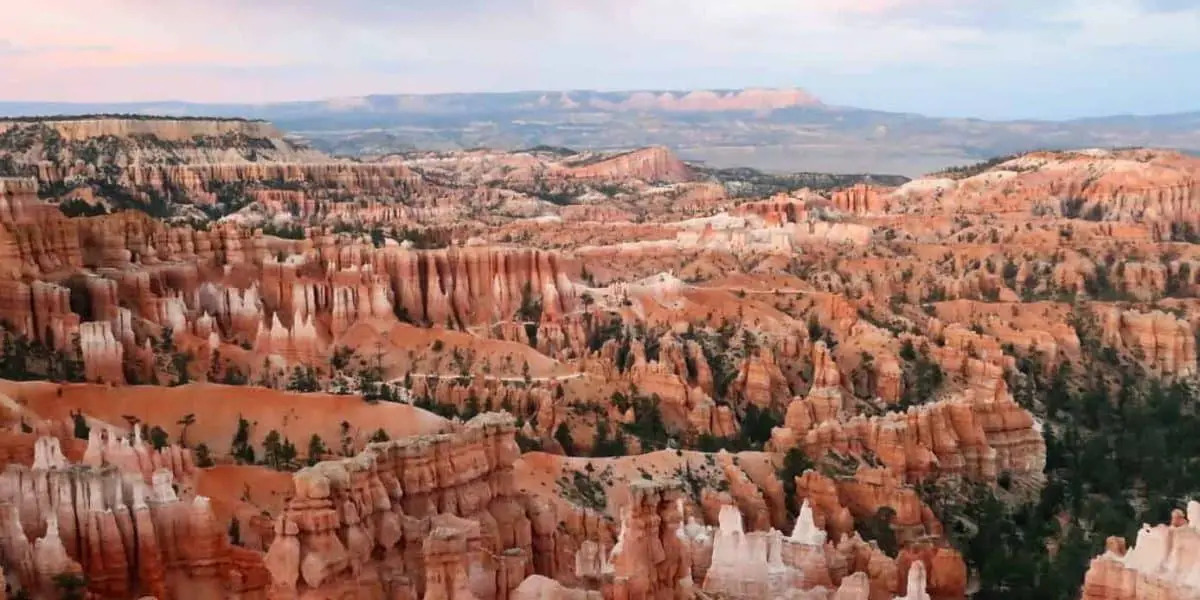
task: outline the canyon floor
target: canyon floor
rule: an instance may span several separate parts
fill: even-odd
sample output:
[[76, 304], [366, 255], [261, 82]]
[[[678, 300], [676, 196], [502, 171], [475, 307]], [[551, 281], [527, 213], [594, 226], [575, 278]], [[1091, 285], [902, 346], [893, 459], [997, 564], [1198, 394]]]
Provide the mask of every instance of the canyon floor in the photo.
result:
[[1029, 152], [913, 179], [714, 170], [683, 162], [663, 146], [607, 154], [545, 146], [523, 151], [410, 152], [369, 160], [339, 159], [305, 146], [260, 121], [92, 116], [0, 122], [0, 463], [0, 561], [10, 598], [292, 598], [559, 599], [773, 598], [858, 600], [995, 598], [1200, 599], [1200, 458], [1196, 338], [1200, 327], [1200, 158], [1154, 149]]

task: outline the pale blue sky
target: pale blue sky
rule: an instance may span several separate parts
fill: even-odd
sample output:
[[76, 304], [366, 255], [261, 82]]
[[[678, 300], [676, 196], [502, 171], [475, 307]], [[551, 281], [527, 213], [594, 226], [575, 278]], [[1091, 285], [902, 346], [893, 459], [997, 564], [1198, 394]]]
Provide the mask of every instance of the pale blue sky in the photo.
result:
[[365, 94], [580, 89], [654, 89], [802, 87], [831, 104], [949, 116], [1063, 118], [1119, 113], [1152, 113], [1200, 110], [1200, 0], [443, 0], [435, 2], [363, 0], [41, 0], [10, 7], [0, 43], [1, 100], [131, 101], [166, 100], [249, 102], [314, 99]]

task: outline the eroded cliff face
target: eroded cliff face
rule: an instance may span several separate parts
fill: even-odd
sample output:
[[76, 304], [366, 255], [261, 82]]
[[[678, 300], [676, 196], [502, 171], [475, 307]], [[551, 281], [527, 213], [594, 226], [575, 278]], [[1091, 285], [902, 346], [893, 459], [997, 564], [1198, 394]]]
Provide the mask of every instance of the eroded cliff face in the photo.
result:
[[[56, 438], [40, 438], [32, 466], [10, 467], [0, 478], [0, 504], [3, 508], [0, 549], [16, 584], [32, 597], [56, 597], [66, 576], [86, 582], [88, 592], [102, 598], [127, 598], [140, 597], [213, 599], [235, 597], [265, 586], [261, 565], [228, 544], [224, 526], [217, 521], [206, 498], [188, 493], [186, 468], [181, 464], [153, 468], [163, 454], [150, 451], [140, 439], [111, 441], [103, 458], [99, 448], [90, 447], [83, 466], [68, 465]], [[186, 478], [177, 483], [173, 468]]]
[[[356, 323], [371, 322], [384, 325], [402, 320], [459, 328], [486, 326], [502, 322], [550, 323], [576, 308], [578, 298], [562, 257], [552, 252], [501, 248], [470, 248], [424, 251], [339, 245], [331, 236], [300, 244], [281, 262], [262, 236], [232, 226], [206, 231], [168, 227], [133, 212], [84, 220], [55, 217], [45, 223], [17, 224], [11, 230], [18, 239], [12, 259], [20, 274], [0, 285], [0, 316], [14, 332], [82, 359], [88, 380], [124, 384], [130, 372], [144, 377], [153, 363], [146, 350], [160, 335], [153, 326], [172, 329], [177, 345], [190, 352], [206, 372], [212, 353], [234, 358], [243, 352], [229, 347], [249, 343], [259, 358], [239, 365], [244, 374], [259, 366], [263, 357], [277, 357], [283, 369], [296, 364], [321, 365], [336, 341]], [[19, 277], [54, 277], [59, 283], [19, 281]]]
[[1131, 221], [1151, 224], [1160, 239], [1171, 239], [1171, 223], [1195, 225], [1193, 206], [1200, 196], [1197, 177], [1200, 160], [1176, 152], [1138, 149], [1134, 150], [1089, 150], [1074, 152], [1037, 152], [1019, 156], [964, 179], [931, 177], [915, 181], [898, 188], [893, 196], [897, 209], [924, 212], [981, 211], [1050, 213], [1073, 217], [1084, 216], [1095, 221]]
[[[266, 122], [242, 120], [196, 119], [179, 120], [160, 118], [149, 119], [96, 118], [92, 119], [50, 120], [35, 121], [52, 129], [64, 139], [72, 141], [109, 136], [117, 137], [150, 136], [164, 141], [191, 142], [197, 137], [217, 137], [232, 135], [253, 138], [278, 138], [282, 136], [281, 132]], [[11, 121], [0, 123], [0, 134], [30, 126], [33, 121]]]
[[1139, 600], [1147, 598], [1182, 600], [1200, 598], [1200, 570], [1195, 565], [1200, 552], [1200, 531], [1195, 524], [1200, 523], [1200, 503], [1189, 502], [1186, 515], [1177, 509], [1169, 525], [1145, 526], [1139, 531], [1135, 545], [1126, 551], [1123, 538], [1110, 538], [1102, 555], [1092, 560], [1085, 579], [1082, 597], [1086, 600]]
[[276, 535], [264, 559], [272, 577], [272, 598], [311, 597], [315, 594], [362, 597], [506, 598], [533, 568], [525, 563], [532, 550], [530, 523], [513, 489], [511, 467], [519, 452], [513, 439], [514, 427], [511, 417], [490, 413], [469, 421], [460, 432], [374, 444], [354, 458], [319, 463], [295, 474], [295, 494], [276, 523]]
[[1122, 311], [1116, 307], [1103, 307], [1097, 311], [1103, 342], [1115, 348], [1123, 349], [1154, 373], [1170, 376], [1187, 377], [1195, 374], [1197, 369], [1196, 338], [1191, 325], [1184, 320], [1162, 311], [1143, 313], [1133, 310]]
[[846, 421], [827, 420], [802, 431], [804, 437], [796, 439], [796, 429], [775, 429], [773, 440], [776, 448], [783, 450], [799, 445], [811, 456], [820, 457], [831, 451], [856, 456], [870, 453], [892, 471], [915, 483], [933, 475], [961, 476], [981, 481], [994, 481], [1001, 471], [1018, 478], [1040, 479], [1045, 459], [1045, 443], [1035, 429], [1032, 416], [1012, 402], [978, 405], [960, 400], [914, 407], [907, 412], [872, 418], [855, 417]]

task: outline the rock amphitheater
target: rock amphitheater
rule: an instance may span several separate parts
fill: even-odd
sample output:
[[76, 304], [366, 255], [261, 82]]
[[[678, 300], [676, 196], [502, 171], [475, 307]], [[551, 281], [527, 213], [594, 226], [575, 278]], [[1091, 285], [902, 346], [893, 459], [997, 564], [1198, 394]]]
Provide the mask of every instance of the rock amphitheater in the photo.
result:
[[[0, 412], [0, 557], [9, 598], [197, 599], [717, 599], [958, 600], [977, 592], [984, 576], [960, 543], [980, 523], [951, 515], [930, 489], [983, 490], [1011, 506], [1035, 500], [1051, 484], [1056, 412], [1026, 392], [1028, 382], [1085, 362], [1097, 349], [1150, 380], [1171, 384], [1196, 377], [1200, 254], [1190, 237], [1200, 233], [1200, 159], [1156, 150], [1033, 153], [968, 174], [933, 175], [890, 190], [869, 185], [743, 198], [657, 147], [615, 154], [477, 151], [393, 156], [366, 163], [334, 158], [283, 140], [269, 124], [244, 122], [97, 119], [0, 125], [0, 155], [14, 172], [0, 179], [0, 320], [4, 327]], [[1195, 502], [1164, 525], [1143, 527], [1134, 540], [1113, 537], [1078, 585], [1085, 600], [1199, 599]]]

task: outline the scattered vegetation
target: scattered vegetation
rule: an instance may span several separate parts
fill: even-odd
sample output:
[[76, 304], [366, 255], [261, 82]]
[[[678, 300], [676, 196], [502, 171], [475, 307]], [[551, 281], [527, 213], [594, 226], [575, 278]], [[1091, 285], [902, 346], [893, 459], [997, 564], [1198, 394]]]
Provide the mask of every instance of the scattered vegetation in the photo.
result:
[[[605, 511], [607, 507], [607, 493], [602, 481], [605, 477], [605, 472], [596, 477], [577, 471], [571, 471], [569, 475], [564, 475], [556, 482], [560, 494], [569, 501], [583, 507], [599, 512]], [[611, 465], [606, 470], [608, 479], [611, 480]]]
[[[0, 332], [3, 338], [0, 348], [0, 379], [20, 381], [47, 380], [57, 382], [83, 382], [86, 378], [78, 336], [73, 337], [71, 352], [49, 346], [40, 339], [34, 339], [8, 331]], [[48, 328], [44, 338], [50, 340], [55, 339]]]
[[[919, 488], [970, 565], [979, 572], [981, 589], [977, 599], [1022, 597], [1067, 600], [1077, 599], [1089, 560], [1101, 552], [1107, 536], [1122, 536], [1132, 546], [1141, 523], [1168, 522], [1171, 511], [1200, 491], [1200, 439], [1193, 434], [1200, 426], [1200, 392], [1188, 381], [1161, 382], [1132, 362], [1123, 362], [1099, 341], [1092, 324], [1077, 322], [1084, 359], [1077, 364], [1061, 360], [1051, 369], [1045, 369], [1046, 358], [1036, 352], [1021, 356], [1008, 382], [1018, 402], [1041, 418], [1047, 449], [1047, 484], [1033, 500], [1014, 504], [1001, 498], [1005, 491], [970, 485], [957, 487], [929, 482]], [[1010, 475], [1001, 478], [1010, 488], [1017, 485]], [[1057, 546], [1057, 552], [1047, 552], [1048, 543]]]
[[807, 188], [818, 191], [831, 190], [863, 183], [890, 187], [905, 184], [911, 179], [903, 176], [880, 174], [838, 174], [803, 172], [781, 174], [767, 173], [751, 168], [738, 168], [716, 169], [693, 165], [693, 169], [725, 185], [726, 189], [736, 198], [751, 198], [768, 197], [778, 193], [785, 193]]

